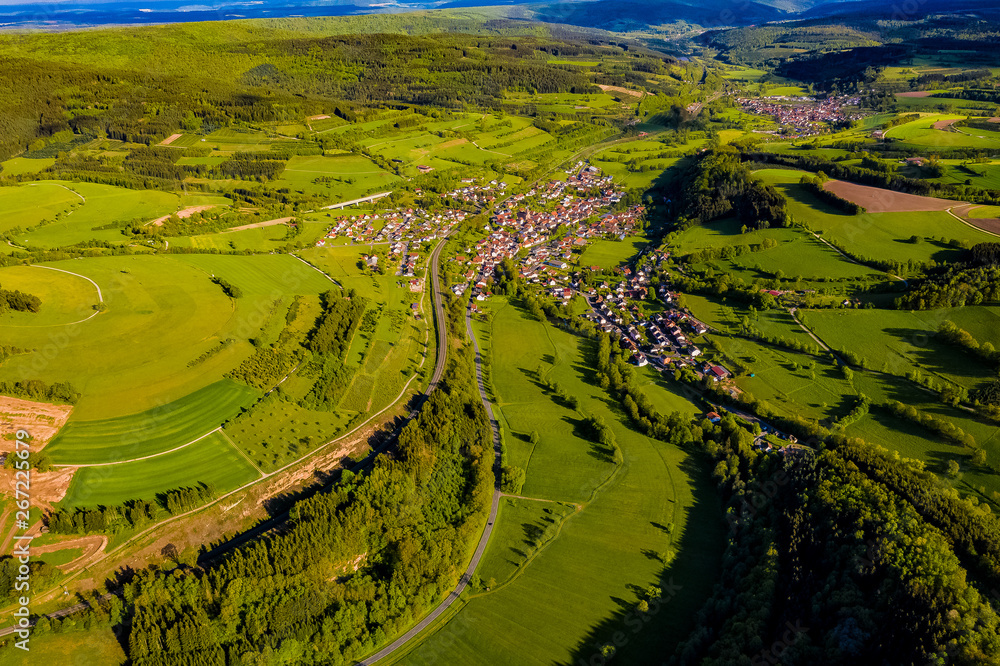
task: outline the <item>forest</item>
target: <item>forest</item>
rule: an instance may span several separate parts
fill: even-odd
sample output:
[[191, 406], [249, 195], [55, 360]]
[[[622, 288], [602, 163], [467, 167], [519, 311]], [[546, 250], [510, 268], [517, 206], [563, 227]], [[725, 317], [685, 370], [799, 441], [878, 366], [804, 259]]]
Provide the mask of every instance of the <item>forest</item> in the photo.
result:
[[131, 660], [136, 666], [273, 663], [350, 664], [413, 622], [457, 582], [468, 544], [480, 534], [493, 485], [493, 448], [489, 425], [472, 377], [468, 347], [450, 362], [441, 388], [429, 397], [418, 418], [405, 427], [399, 437], [398, 456], [379, 456], [370, 472], [358, 475], [345, 471], [329, 490], [298, 502], [291, 510], [289, 526], [281, 534], [241, 548], [207, 570], [181, 568], [172, 572], [141, 571], [125, 589], [128, 613], [125, 623]]

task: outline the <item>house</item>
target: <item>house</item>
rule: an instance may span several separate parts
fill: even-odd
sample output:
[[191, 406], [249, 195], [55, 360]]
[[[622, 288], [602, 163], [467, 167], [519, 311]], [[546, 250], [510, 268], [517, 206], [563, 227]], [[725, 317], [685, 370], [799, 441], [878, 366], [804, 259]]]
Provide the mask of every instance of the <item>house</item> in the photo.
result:
[[730, 372], [721, 366], [717, 365], [712, 365], [709, 369], [707, 374], [715, 381], [720, 381], [728, 378], [732, 375]]
[[712, 411], [706, 414], [706, 418], [712, 423], [718, 423], [721, 421], [721, 417], [716, 411]]
[[425, 174], [430, 172], [434, 170], [433, 167], [432, 167], [425, 165], [417, 165], [417, 169], [421, 174]]
[[630, 362], [634, 363], [636, 366], [641, 367], [646, 366], [648, 363], [647, 359], [645, 355], [637, 352], [630, 358]]

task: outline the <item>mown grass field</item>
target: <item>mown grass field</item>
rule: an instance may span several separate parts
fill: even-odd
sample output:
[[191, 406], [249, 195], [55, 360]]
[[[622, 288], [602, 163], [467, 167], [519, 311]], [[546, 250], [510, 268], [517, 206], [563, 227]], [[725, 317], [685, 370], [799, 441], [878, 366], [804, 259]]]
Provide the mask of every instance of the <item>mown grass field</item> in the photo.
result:
[[[476, 323], [479, 333], [492, 327], [492, 336], [482, 341], [491, 355], [500, 407], [511, 432], [520, 433], [539, 427], [540, 439], [530, 457], [523, 495], [582, 502], [582, 509], [568, 516], [559, 532], [510, 582], [482, 595], [467, 594], [464, 608], [394, 663], [532, 664], [585, 662], [616, 631], [627, 630], [630, 642], [617, 654], [623, 663], [649, 663], [662, 655], [665, 646], [687, 635], [695, 612], [712, 586], [724, 538], [717, 500], [706, 475], [682, 451], [639, 435], [620, 420], [621, 414], [600, 389], [590, 384], [589, 345], [572, 335], [528, 319], [512, 305], [497, 304], [491, 326]], [[540, 389], [532, 373], [540, 363], [544, 374], [580, 398], [579, 413], [600, 414], [611, 426], [625, 457], [621, 467], [600, 457], [590, 443], [573, 436], [565, 417], [575, 418]], [[633, 631], [624, 625], [623, 606], [636, 601], [635, 588], [683, 580], [682, 589], [644, 631]], [[492, 542], [484, 561], [494, 573], [518, 536], [517, 526], [498, 524], [500, 538]], [[669, 550], [677, 553], [667, 568], [650, 553]]]
[[938, 340], [935, 335], [942, 322], [950, 320], [971, 333], [982, 343], [1000, 344], [1000, 307], [968, 306], [963, 308], [913, 312], [896, 310], [853, 310], [813, 311], [806, 314], [806, 325], [830, 346], [837, 349], [848, 349], [867, 360], [871, 368], [902, 376], [915, 370], [970, 389], [996, 375], [982, 361], [961, 349]]
[[71, 465], [101, 463], [132, 459], [156, 454], [182, 446], [206, 434], [254, 402], [260, 395], [258, 391], [230, 380], [222, 380], [190, 394], [176, 401], [136, 414], [110, 419], [86, 421], [70, 420], [45, 449], [55, 464]]
[[234, 489], [257, 478], [260, 474], [238, 449], [221, 433], [214, 434], [180, 450], [144, 460], [104, 466], [79, 468], [74, 476], [66, 495], [59, 505], [66, 508], [102, 505], [116, 505], [131, 499], [155, 500], [158, 494], [173, 489], [204, 484], [212, 486], [220, 493]]
[[104, 629], [91, 629], [84, 631], [71, 629], [58, 633], [33, 634], [30, 640], [30, 651], [26, 652], [12, 647], [0, 650], [0, 666], [33, 666], [38, 663], [71, 665], [98, 664], [102, 666], [121, 666], [129, 660], [117, 638], [110, 628]]
[[[36, 321], [27, 315], [0, 320], [0, 329], [7, 343], [35, 351], [10, 358], [0, 369], [0, 378], [71, 382], [82, 395], [73, 417], [84, 421], [133, 414], [178, 399], [218, 380], [253, 351], [247, 340], [255, 335], [278, 299], [294, 294], [314, 294], [336, 287], [321, 274], [288, 255], [239, 256], [203, 255], [134, 256], [57, 261], [51, 265], [92, 279], [101, 287], [106, 309], [93, 317], [97, 290], [80, 278], [51, 270], [52, 292], [62, 289], [81, 301], [53, 298], [51, 319], [45, 301]], [[243, 290], [244, 297], [232, 300], [210, 281], [212, 275], [223, 277]], [[202, 356], [232, 337], [233, 343], [199, 361]], [[16, 268], [18, 277], [25, 275], [24, 268]], [[1, 269], [0, 282], [8, 269]]]
[[630, 236], [620, 240], [608, 240], [602, 239], [591, 242], [579, 258], [579, 265], [583, 268], [588, 269], [592, 266], [597, 266], [602, 269], [609, 268], [615, 268], [626, 263], [632, 257], [638, 253], [648, 242], [645, 238], [638, 236]]

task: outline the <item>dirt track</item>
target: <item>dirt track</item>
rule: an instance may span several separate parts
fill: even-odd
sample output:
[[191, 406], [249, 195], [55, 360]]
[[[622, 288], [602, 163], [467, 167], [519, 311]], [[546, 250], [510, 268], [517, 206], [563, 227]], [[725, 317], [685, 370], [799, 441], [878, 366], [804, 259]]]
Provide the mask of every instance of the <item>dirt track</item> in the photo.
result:
[[101, 535], [92, 535], [41, 546], [31, 546], [32, 555], [38, 555], [73, 548], [80, 548], [84, 551], [81, 556], [68, 563], [59, 566], [63, 571], [68, 573], [81, 568], [87, 564], [89, 560], [105, 550], [108, 543], [108, 537]]
[[[194, 206], [183, 209], [174, 214], [179, 218], [184, 219], [189, 217], [196, 213], [202, 212], [215, 207], [211, 205], [203, 205], [201, 206]], [[150, 223], [156, 226], [162, 226], [164, 222], [170, 218], [170, 214], [156, 219]]]
[[599, 84], [598, 87], [607, 92], [616, 92], [637, 97], [642, 97], [645, 93], [633, 90], [622, 87]]
[[963, 204], [964, 202], [921, 196], [836, 180], [830, 180], [823, 185], [825, 189], [847, 200], [862, 206], [870, 213], [895, 212], [944, 211]]
[[231, 232], [274, 226], [281, 224], [285, 224], [295, 218], [291, 217], [286, 217], [235, 227], [225, 230], [226, 233]]
[[161, 141], [159, 145], [162, 146], [167, 146], [179, 138], [184, 135], [175, 133]]

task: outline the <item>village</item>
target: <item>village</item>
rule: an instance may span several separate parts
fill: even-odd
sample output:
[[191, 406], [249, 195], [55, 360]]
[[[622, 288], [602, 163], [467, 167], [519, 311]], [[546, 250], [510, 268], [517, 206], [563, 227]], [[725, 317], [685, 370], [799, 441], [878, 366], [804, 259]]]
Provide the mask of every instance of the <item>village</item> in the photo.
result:
[[409, 242], [419, 242], [432, 241], [445, 235], [468, 216], [467, 212], [455, 209], [443, 209], [433, 213], [417, 208], [407, 208], [392, 211], [367, 213], [338, 219], [328, 230], [324, 237], [316, 243], [316, 247], [323, 247], [330, 244], [335, 238], [346, 237], [354, 244], [372, 245], [377, 244], [391, 244], [394, 253], [398, 253]]
[[736, 98], [743, 112], [771, 116], [782, 129], [782, 133], [798, 137], [816, 135], [829, 130], [831, 124], [858, 120], [864, 115], [854, 110], [848, 111], [847, 107], [857, 107], [860, 103], [860, 98], [856, 96], [840, 96], [817, 100], [812, 97], [800, 97], [779, 96], [759, 98]]

